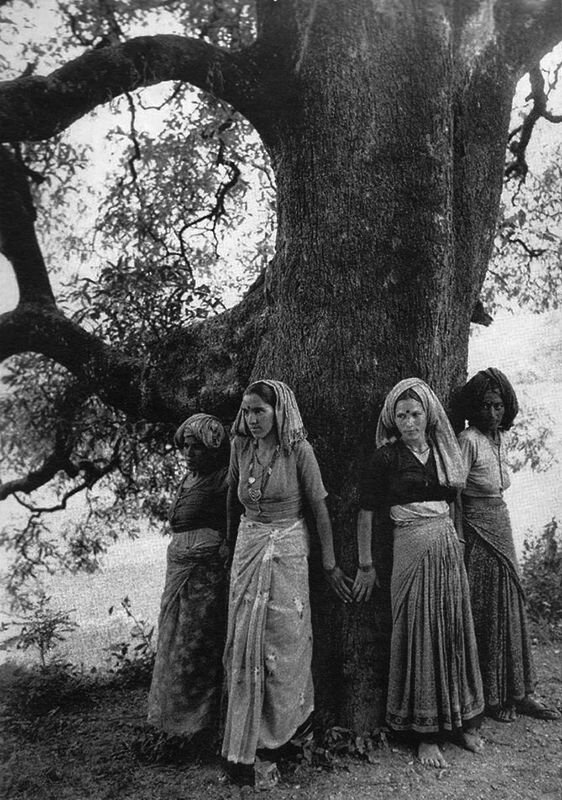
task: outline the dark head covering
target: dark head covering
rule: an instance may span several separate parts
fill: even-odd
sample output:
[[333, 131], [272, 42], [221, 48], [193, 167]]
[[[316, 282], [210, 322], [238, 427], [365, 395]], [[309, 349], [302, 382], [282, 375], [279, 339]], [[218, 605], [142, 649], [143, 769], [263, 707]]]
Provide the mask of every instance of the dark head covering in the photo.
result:
[[494, 391], [500, 393], [504, 406], [504, 412], [500, 428], [502, 430], [509, 430], [512, 426], [519, 409], [517, 398], [514, 389], [505, 375], [498, 368], [490, 367], [475, 374], [461, 390], [458, 396], [458, 406], [460, 414], [472, 425], [478, 416], [479, 407], [487, 391]]
[[[297, 442], [303, 440], [307, 436], [293, 390], [286, 384], [280, 381], [267, 379], [261, 379], [254, 382], [246, 389], [245, 394], [257, 383], [265, 384], [273, 390], [276, 399], [274, 408], [275, 416], [275, 428], [280, 446], [285, 453], [289, 453]], [[240, 436], [251, 436], [247, 426], [242, 408], [241, 406], [232, 426], [232, 434]]]

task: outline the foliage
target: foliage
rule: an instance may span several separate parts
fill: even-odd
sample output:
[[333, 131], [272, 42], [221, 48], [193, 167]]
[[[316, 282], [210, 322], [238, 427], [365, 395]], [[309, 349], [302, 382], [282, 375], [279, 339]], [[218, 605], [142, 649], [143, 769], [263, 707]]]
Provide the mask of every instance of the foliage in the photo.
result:
[[[110, 671], [114, 676], [115, 682], [122, 686], [144, 686], [150, 683], [154, 664], [155, 650], [153, 642], [154, 626], [149, 626], [146, 621], [137, 617], [133, 612], [129, 598], [125, 596], [120, 604], [126, 615], [133, 623], [130, 633], [130, 641], [122, 641], [112, 644], [109, 648]], [[110, 616], [115, 609], [111, 607], [109, 611]]]
[[332, 767], [337, 765], [338, 761], [345, 757], [352, 757], [372, 763], [376, 762], [376, 750], [387, 746], [386, 734], [384, 730], [373, 731], [368, 735], [358, 735], [350, 729], [338, 726], [323, 726], [320, 719], [315, 726], [315, 730], [306, 732], [290, 741], [291, 745], [298, 760], [305, 764], [326, 767]]
[[188, 761], [210, 760], [218, 754], [218, 744], [214, 735], [209, 731], [203, 731], [190, 738], [166, 733], [146, 724], [135, 729], [130, 739], [130, 748], [136, 759], [142, 763], [151, 764], [159, 764], [184, 763]]
[[529, 614], [538, 627], [548, 638], [562, 640], [562, 539], [558, 522], [554, 517], [544, 528], [541, 535], [534, 539], [526, 539], [524, 543], [522, 567], [522, 580], [526, 595]]
[[31, 740], [38, 736], [41, 723], [50, 719], [60, 712], [67, 712], [92, 703], [95, 684], [92, 675], [86, 674], [70, 664], [57, 662], [42, 666], [23, 667], [4, 664], [0, 669], [0, 686], [3, 690], [3, 715], [10, 729]]
[[[559, 205], [562, 188], [562, 170], [561, 165], [562, 145], [555, 139], [549, 140], [547, 133], [553, 126], [546, 122], [532, 134], [537, 141], [533, 149], [533, 162], [530, 171], [517, 180], [508, 177], [503, 192], [493, 255], [481, 295], [485, 308], [493, 314], [500, 308], [514, 310], [522, 308], [536, 312], [558, 309], [562, 301], [562, 285], [559, 267], [562, 254], [562, 227], [560, 223]], [[546, 87], [546, 102], [555, 108], [559, 105], [560, 47], [557, 47], [558, 57], [551, 59], [541, 67]], [[517, 132], [531, 107], [532, 93], [527, 95], [521, 107], [515, 100], [511, 121], [512, 133], [508, 146], [507, 161], [512, 161], [514, 143], [513, 134]]]
[[545, 472], [557, 461], [557, 457], [549, 445], [552, 439], [553, 419], [545, 410], [527, 403], [525, 407], [525, 413], [518, 416], [509, 435], [507, 460], [509, 466], [514, 473], [527, 466], [537, 472]]
[[[6, 421], [0, 432], [4, 474], [17, 476], [41, 468], [45, 454], [59, 452], [65, 456], [66, 466], [54, 475], [49, 486], [34, 493], [33, 503], [16, 493], [15, 498], [28, 515], [18, 530], [13, 520], [6, 517], [0, 532], [0, 544], [11, 556], [7, 566], [6, 584], [13, 604], [20, 606], [26, 602], [21, 590], [27, 581], [40, 579], [42, 571], [95, 571], [110, 544], [123, 534], [135, 538], [139, 523], [149, 520], [159, 524], [164, 520], [172, 486], [177, 482], [177, 461], [170, 442], [172, 427], [164, 424], [130, 423], [123, 414], [105, 406], [98, 398], [90, 396], [63, 370], [45, 359], [32, 355], [25, 355], [11, 360], [4, 372], [3, 381], [8, 390], [0, 397], [0, 412]], [[72, 520], [64, 513], [67, 507], [73, 508]]]
[[20, 628], [19, 632], [15, 639], [17, 649], [26, 651], [31, 648], [36, 648], [41, 668], [46, 670], [50, 655], [60, 642], [65, 641], [67, 633], [71, 632], [77, 627], [77, 623], [70, 618], [74, 610], [55, 610], [50, 607], [50, 597], [40, 591], [36, 598], [28, 598], [26, 604], [28, 611], [23, 620], [13, 620], [11, 624]]
[[[272, 180], [264, 153], [246, 121], [219, 102], [207, 99], [185, 84], [144, 89], [112, 102], [110, 111], [93, 112], [88, 121], [100, 130], [99, 142], [82, 146], [70, 131], [49, 141], [25, 144], [17, 149], [33, 177], [38, 233], [60, 308], [88, 330], [132, 356], [145, 358], [152, 344], [192, 322], [220, 311], [247, 287], [271, 257], [274, 205]], [[41, 467], [45, 454], [63, 450], [69, 469], [56, 471], [46, 489], [35, 491], [32, 504], [17, 493], [16, 499], [29, 513], [16, 532], [11, 521], [0, 533], [0, 545], [13, 551], [7, 584], [14, 603], [25, 582], [55, 569], [95, 569], [110, 543], [122, 530], [133, 536], [137, 520], [161, 521], [178, 475], [171, 445], [171, 425], [130, 424], [123, 414], [103, 404], [58, 365], [32, 354], [10, 358], [3, 373], [0, 412], [8, 422], [0, 433], [4, 478], [25, 476]], [[37, 64], [39, 71], [54, 69], [60, 55], [74, 56], [105, 37], [121, 38], [159, 29], [199, 36], [232, 49], [248, 43], [256, 30], [250, 5], [242, 2], [171, 4], [165, 9], [160, 2], [108, 3], [87, 0], [43, 8], [44, 25], [30, 37], [29, 49], [17, 49], [16, 26], [8, 26], [7, 43], [14, 57], [2, 64], [7, 77], [15, 76], [18, 61]], [[75, 526], [48, 512], [73, 502]]]

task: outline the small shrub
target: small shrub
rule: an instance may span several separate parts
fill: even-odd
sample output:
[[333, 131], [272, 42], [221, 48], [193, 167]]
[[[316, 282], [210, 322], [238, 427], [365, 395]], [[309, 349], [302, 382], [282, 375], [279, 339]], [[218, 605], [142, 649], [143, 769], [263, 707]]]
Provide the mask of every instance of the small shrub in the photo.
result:
[[[114, 676], [115, 682], [124, 687], [143, 686], [148, 686], [151, 679], [154, 665], [155, 653], [153, 642], [154, 627], [137, 617], [132, 610], [129, 598], [125, 597], [121, 601], [121, 605], [127, 616], [133, 623], [130, 633], [130, 640], [113, 643], [108, 649], [110, 666], [109, 670]], [[115, 609], [111, 607], [109, 611], [110, 616]]]
[[530, 541], [526, 539], [524, 543], [522, 565], [522, 581], [526, 594], [529, 616], [538, 628], [537, 632], [544, 632], [542, 638], [562, 640], [562, 543], [558, 521], [554, 518], [544, 526], [542, 534], [537, 538]]
[[41, 591], [36, 598], [26, 598], [27, 613], [21, 620], [12, 620], [13, 624], [20, 627], [20, 631], [14, 639], [16, 648], [20, 650], [36, 649], [42, 668], [46, 668], [51, 652], [62, 642], [66, 639], [65, 634], [72, 632], [78, 624], [70, 618], [75, 609], [63, 611], [55, 611], [50, 606], [50, 597]]
[[196, 761], [200, 762], [216, 758], [218, 754], [218, 745], [217, 734], [209, 730], [202, 731], [191, 737], [169, 734], [146, 724], [138, 728], [130, 740], [130, 747], [133, 754], [140, 763], [177, 764]]

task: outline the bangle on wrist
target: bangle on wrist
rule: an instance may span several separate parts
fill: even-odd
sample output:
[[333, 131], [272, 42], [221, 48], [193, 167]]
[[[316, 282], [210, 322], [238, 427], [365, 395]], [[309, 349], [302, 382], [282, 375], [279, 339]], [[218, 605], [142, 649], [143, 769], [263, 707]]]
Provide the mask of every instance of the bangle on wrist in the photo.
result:
[[337, 564], [335, 564], [331, 567], [329, 567], [323, 566], [323, 569], [326, 574], [329, 575], [333, 574], [337, 568]]
[[358, 564], [358, 569], [363, 572], [368, 572], [374, 568], [373, 564], [371, 561], [370, 563], [364, 564]]

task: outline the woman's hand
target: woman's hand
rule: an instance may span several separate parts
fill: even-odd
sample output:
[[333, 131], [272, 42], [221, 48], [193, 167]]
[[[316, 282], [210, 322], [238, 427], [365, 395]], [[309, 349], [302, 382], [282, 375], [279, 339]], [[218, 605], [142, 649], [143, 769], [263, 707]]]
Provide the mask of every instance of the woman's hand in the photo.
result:
[[229, 569], [232, 561], [232, 556], [233, 554], [232, 549], [227, 541], [223, 539], [218, 552], [220, 557], [224, 563], [225, 569]]
[[375, 586], [379, 587], [380, 585], [376, 571], [372, 564], [368, 567], [360, 567], [357, 571], [355, 579], [352, 588], [352, 594], [354, 602], [361, 602], [369, 600]]
[[324, 568], [324, 573], [327, 581], [332, 589], [344, 603], [350, 603], [352, 600], [352, 583], [351, 579], [347, 577], [340, 567], [336, 566], [330, 569]]

